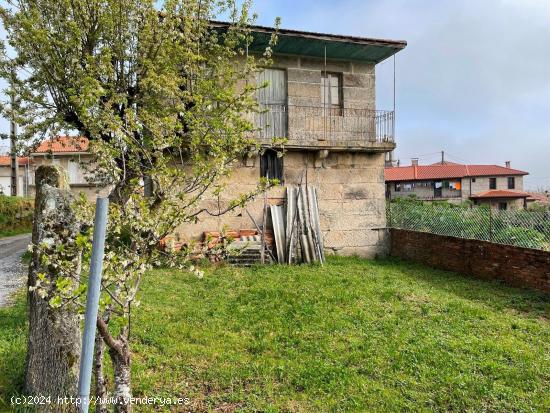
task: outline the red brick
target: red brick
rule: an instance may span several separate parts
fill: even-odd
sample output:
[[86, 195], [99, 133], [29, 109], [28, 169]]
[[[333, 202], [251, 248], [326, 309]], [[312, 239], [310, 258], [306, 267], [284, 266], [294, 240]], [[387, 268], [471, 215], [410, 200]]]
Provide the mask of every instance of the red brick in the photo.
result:
[[472, 275], [484, 279], [496, 279], [504, 281], [514, 286], [529, 288], [550, 294], [550, 252], [498, 244], [483, 241], [464, 239], [427, 233], [395, 229], [391, 229], [391, 255], [405, 259], [423, 263], [436, 268]]

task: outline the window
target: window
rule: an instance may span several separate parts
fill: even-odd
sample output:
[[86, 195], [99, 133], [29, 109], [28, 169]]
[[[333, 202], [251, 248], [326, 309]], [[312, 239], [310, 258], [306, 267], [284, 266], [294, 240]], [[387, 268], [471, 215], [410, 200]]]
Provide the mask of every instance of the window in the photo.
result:
[[396, 181], [395, 186], [395, 192], [400, 192], [401, 190], [401, 183], [397, 183]]
[[79, 177], [79, 165], [77, 161], [73, 159], [70, 159], [68, 163], [68, 167], [69, 183], [74, 184], [81, 183]]
[[489, 178], [489, 189], [493, 190], [497, 189], [497, 179], [495, 178]]
[[340, 74], [334, 73], [329, 73], [323, 72], [321, 78], [321, 100], [323, 107], [340, 110], [342, 106], [342, 78]]
[[508, 177], [508, 189], [515, 189], [515, 177]]
[[476, 178], [472, 178], [471, 181], [471, 182], [475, 183], [476, 182]]
[[505, 202], [499, 202], [498, 207], [499, 210], [507, 210], [507, 203]]
[[260, 161], [260, 171], [261, 177], [266, 177], [270, 179], [277, 179], [281, 182], [283, 182], [283, 157], [278, 155], [280, 154], [276, 151], [271, 149], [267, 149], [261, 156]]

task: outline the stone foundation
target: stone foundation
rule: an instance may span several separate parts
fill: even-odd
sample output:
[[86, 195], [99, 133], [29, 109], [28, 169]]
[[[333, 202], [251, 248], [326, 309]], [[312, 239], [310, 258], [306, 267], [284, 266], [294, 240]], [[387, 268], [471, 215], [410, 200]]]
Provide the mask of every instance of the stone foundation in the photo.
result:
[[[356, 255], [367, 257], [387, 255], [388, 247], [385, 231], [378, 230], [386, 226], [384, 176], [384, 154], [329, 152], [325, 159], [320, 158], [318, 152], [292, 151], [284, 155], [284, 182], [282, 186], [271, 189], [268, 193], [268, 204], [283, 204], [285, 200], [285, 185], [298, 185], [303, 181], [318, 188], [321, 227], [327, 252], [342, 255]], [[232, 199], [240, 194], [254, 190], [260, 178], [259, 157], [248, 160], [235, 168], [224, 192], [219, 197], [209, 197], [202, 203], [212, 211], [217, 211], [219, 206], [223, 208]], [[225, 226], [231, 229], [255, 228], [245, 209], [239, 209], [220, 217], [213, 217], [203, 212], [198, 223], [180, 226], [175, 235], [182, 240], [199, 240], [204, 231], [219, 231]], [[259, 196], [254, 200], [245, 207], [260, 226], [262, 221], [263, 196]]]

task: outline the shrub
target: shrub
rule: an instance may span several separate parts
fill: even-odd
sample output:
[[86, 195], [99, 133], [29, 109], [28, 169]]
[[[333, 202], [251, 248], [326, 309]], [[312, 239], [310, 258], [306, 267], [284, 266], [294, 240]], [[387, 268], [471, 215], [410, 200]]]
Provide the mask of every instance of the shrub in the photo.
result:
[[0, 195], [0, 236], [11, 235], [19, 233], [30, 232], [32, 228], [32, 220], [34, 203], [32, 199]]
[[540, 212], [528, 210], [518, 210], [500, 211], [490, 210], [488, 206], [471, 207], [467, 204], [456, 205], [446, 202], [425, 202], [409, 198], [396, 200], [390, 203], [388, 209], [388, 222], [391, 227], [464, 238], [484, 240], [523, 247], [547, 250], [550, 248], [550, 213]]

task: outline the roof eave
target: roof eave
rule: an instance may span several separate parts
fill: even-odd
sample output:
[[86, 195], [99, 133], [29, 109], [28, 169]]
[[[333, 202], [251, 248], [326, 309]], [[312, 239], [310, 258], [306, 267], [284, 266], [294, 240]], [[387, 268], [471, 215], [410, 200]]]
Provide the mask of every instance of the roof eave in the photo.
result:
[[[273, 49], [274, 54], [282, 54], [297, 55], [309, 57], [320, 58], [324, 57], [325, 49], [327, 58], [340, 60], [344, 59], [352, 61], [367, 62], [376, 64], [392, 56], [407, 46], [407, 42], [403, 40], [395, 40], [368, 38], [322, 33], [309, 32], [289, 29], [277, 29], [270, 27], [253, 25], [248, 27], [252, 32], [261, 36], [269, 37], [273, 34], [277, 34], [280, 40], [279, 42]], [[285, 47], [283, 38], [306, 42], [314, 49], [317, 48], [315, 52], [309, 52], [303, 48], [297, 48], [301, 51], [296, 52], [294, 47]], [[258, 43], [250, 46], [251, 51], [255, 51], [257, 47], [259, 52], [266, 44], [266, 39], [254, 39]], [[212, 27], [224, 30], [232, 25], [226, 22], [212, 21], [211, 23]], [[340, 47], [345, 44], [354, 49], [354, 52], [344, 56], [341, 54], [346, 51], [342, 51]], [[318, 52], [321, 46], [330, 46], [323, 49], [323, 53]], [[330, 45], [337, 47], [331, 51]]]

